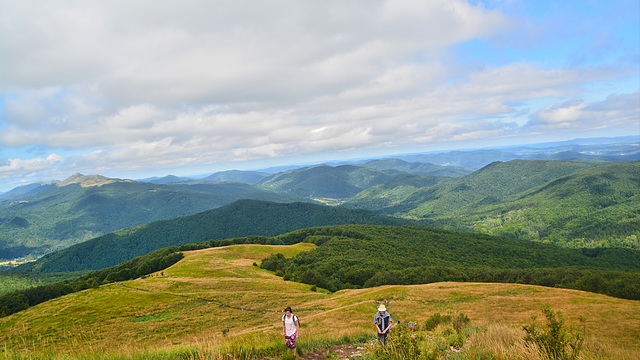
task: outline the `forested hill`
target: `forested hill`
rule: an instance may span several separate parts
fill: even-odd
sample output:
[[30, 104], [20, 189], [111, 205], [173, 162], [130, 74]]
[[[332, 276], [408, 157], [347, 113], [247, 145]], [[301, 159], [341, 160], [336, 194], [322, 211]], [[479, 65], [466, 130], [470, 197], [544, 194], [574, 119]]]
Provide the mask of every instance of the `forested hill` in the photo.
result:
[[512, 160], [514, 161], [493, 163], [471, 174], [442, 183], [422, 185], [413, 178], [398, 178], [360, 193], [344, 206], [364, 208], [385, 214], [430, 221], [437, 225], [529, 240], [548, 242], [570, 247], [615, 247], [619, 246], [640, 248], [640, 223], [638, 202], [640, 204], [640, 161], [633, 161], [601, 164], [561, 161]]
[[452, 232], [423, 226], [406, 226], [398, 227], [354, 225], [299, 230], [279, 237], [284, 243], [311, 242], [320, 245], [315, 249], [289, 258], [276, 254], [262, 261], [262, 267], [274, 271], [285, 279], [312, 284], [334, 291], [347, 288], [355, 288], [394, 284], [419, 284], [446, 281], [498, 282], [532, 284], [570, 288], [602, 293], [623, 298], [640, 300], [640, 250], [614, 248], [586, 249], [570, 249], [548, 244], [476, 234]]
[[304, 203], [285, 204], [252, 200], [241, 200], [219, 208], [189, 216], [149, 223], [124, 229], [101, 236], [45, 256], [35, 262], [19, 266], [15, 271], [57, 272], [87, 270], [96, 270], [112, 266], [164, 247], [220, 239], [243, 237], [252, 235], [273, 236], [304, 228], [329, 225], [356, 224], [400, 225], [417, 223], [413, 221], [379, 215], [365, 210], [354, 210]]
[[285, 194], [293, 194], [313, 198], [348, 199], [363, 190], [391, 179], [402, 172], [395, 170], [377, 170], [358, 166], [346, 165], [334, 167], [326, 165], [318, 165], [271, 175], [264, 178], [259, 183], [263, 188]]
[[[405, 192], [405, 197], [384, 209], [378, 209], [367, 203], [382, 195], [377, 192], [377, 196], [367, 196], [367, 192], [358, 195], [348, 202], [349, 206], [374, 210], [382, 210], [386, 213], [393, 213], [397, 215], [407, 214], [420, 217], [441, 216], [450, 216], [454, 214], [461, 214], [482, 204], [508, 201], [518, 194], [559, 178], [598, 165], [581, 162], [554, 161], [513, 160], [508, 162], [494, 162], [468, 175], [454, 179], [450, 181]], [[374, 191], [373, 187], [368, 191]], [[387, 192], [393, 191], [389, 188]]]

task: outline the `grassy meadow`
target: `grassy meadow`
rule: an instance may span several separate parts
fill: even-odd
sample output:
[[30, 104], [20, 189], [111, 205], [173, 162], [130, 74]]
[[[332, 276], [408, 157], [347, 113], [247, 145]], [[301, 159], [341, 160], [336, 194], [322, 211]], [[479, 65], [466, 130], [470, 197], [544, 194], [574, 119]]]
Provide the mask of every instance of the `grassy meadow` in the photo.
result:
[[[233, 358], [281, 358], [285, 354], [280, 321], [284, 307], [290, 305], [301, 320], [301, 339], [297, 342], [302, 352], [347, 342], [367, 342], [375, 337], [372, 322], [378, 302], [387, 299], [387, 306], [394, 319], [424, 324], [435, 314], [452, 315], [463, 313], [471, 320], [466, 330], [468, 337], [460, 352], [451, 355], [450, 359], [545, 359], [524, 343], [524, 325], [530, 324], [532, 316], [537, 316], [539, 325], [543, 325], [542, 308], [546, 306], [562, 313], [568, 327], [578, 327], [580, 317], [586, 318], [586, 339], [579, 359], [640, 359], [640, 302], [580, 291], [513, 284], [446, 283], [404, 286], [387, 286], [330, 293], [321, 289], [313, 292], [310, 285], [289, 282], [253, 264], [273, 253], [282, 253], [288, 257], [312, 249], [316, 245], [301, 243], [289, 246], [265, 245], [238, 245], [185, 252], [185, 258], [168, 269], [143, 279], [105, 285], [52, 300], [7, 317], [0, 319], [0, 359], [223, 359], [227, 353]], [[421, 331], [423, 344], [447, 331], [441, 326], [431, 332]], [[373, 351], [362, 358], [375, 358]]]

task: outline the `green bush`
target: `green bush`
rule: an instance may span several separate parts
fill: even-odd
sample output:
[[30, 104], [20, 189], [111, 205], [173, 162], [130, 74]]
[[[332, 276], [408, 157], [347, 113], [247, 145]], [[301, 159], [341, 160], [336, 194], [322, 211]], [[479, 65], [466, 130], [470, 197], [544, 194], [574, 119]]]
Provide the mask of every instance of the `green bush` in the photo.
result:
[[451, 316], [447, 315], [443, 316], [439, 313], [435, 313], [426, 321], [424, 325], [424, 329], [428, 331], [432, 331], [439, 325], [443, 323], [447, 323], [451, 321]]
[[452, 319], [452, 325], [457, 334], [460, 334], [463, 329], [470, 323], [470, 319], [464, 314], [460, 313]]
[[421, 352], [420, 343], [421, 337], [415, 333], [410, 331], [409, 327], [399, 326], [392, 330], [389, 336], [387, 345], [379, 346], [376, 348], [373, 355], [375, 359], [398, 360], [404, 360], [419, 359]]
[[535, 323], [536, 317], [532, 317], [531, 324], [523, 327], [526, 333], [525, 341], [537, 344], [551, 359], [558, 360], [573, 360], [577, 358], [583, 344], [586, 327], [584, 318], [579, 318], [582, 324], [581, 328], [573, 332], [565, 326], [564, 320], [560, 312], [555, 312], [548, 307], [542, 308], [546, 319], [546, 329], [541, 329], [537, 328]]

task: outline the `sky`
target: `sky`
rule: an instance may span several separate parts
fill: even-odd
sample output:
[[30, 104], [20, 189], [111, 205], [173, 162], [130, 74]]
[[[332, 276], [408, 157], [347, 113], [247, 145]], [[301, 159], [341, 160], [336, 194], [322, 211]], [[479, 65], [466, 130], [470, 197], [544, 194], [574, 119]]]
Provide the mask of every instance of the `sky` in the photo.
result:
[[188, 176], [222, 171], [395, 154], [567, 140], [588, 137], [640, 135], [640, 2], [636, 0], [591, 1], [501, 0], [380, 0], [166, 1], [0, 0], [0, 192], [33, 182], [64, 179], [76, 173], [133, 179], [169, 175]]

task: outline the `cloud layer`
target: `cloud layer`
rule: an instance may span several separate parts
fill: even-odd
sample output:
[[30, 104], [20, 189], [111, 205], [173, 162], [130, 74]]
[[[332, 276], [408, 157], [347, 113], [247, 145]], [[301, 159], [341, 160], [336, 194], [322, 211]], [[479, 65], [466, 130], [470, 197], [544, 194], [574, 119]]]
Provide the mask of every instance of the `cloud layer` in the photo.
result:
[[[96, 2], [74, 1], [1, 1], [0, 6], [0, 147], [12, 150], [0, 155], [0, 180], [9, 181], [37, 173], [44, 178], [76, 172], [115, 173], [146, 169], [165, 169], [271, 158], [292, 158], [305, 154], [417, 147], [435, 143], [610, 128], [628, 129], [639, 120], [638, 89], [610, 87], [596, 92], [588, 87], [638, 77], [637, 47], [620, 51], [622, 60], [567, 66], [582, 56], [584, 48], [610, 47], [618, 40], [615, 35], [602, 36], [561, 59], [536, 57], [510, 55], [530, 46], [545, 24], [512, 12], [511, 8], [460, 0], [328, 1], [118, 1]], [[519, 45], [507, 45], [516, 33], [523, 36]], [[469, 46], [476, 41], [487, 45], [480, 49]]]

